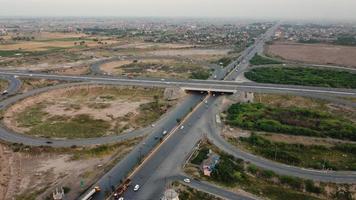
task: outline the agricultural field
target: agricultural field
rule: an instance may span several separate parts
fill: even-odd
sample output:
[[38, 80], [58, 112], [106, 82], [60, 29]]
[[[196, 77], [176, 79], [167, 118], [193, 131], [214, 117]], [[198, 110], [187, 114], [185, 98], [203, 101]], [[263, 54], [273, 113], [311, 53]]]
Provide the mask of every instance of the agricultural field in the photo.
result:
[[113, 144], [99, 146], [62, 148], [38, 147], [30, 147], [19, 144], [12, 144], [10, 145], [0, 144], [0, 174], [2, 178], [0, 181], [0, 199], [32, 200], [39, 199], [47, 199], [51, 196], [56, 187], [63, 187], [68, 199], [76, 199], [84, 191], [89, 187], [99, 178], [109, 170], [135, 147], [143, 138], [134, 138], [129, 140]]
[[275, 66], [273, 67], [267, 67], [255, 68], [245, 73], [245, 77], [253, 81], [261, 83], [287, 84], [294, 85], [317, 86], [322, 87], [345, 88], [356, 89], [356, 73], [349, 72], [345, 71], [326, 69], [322, 69], [302, 67], [287, 67]]
[[356, 68], [356, 61], [354, 58], [356, 54], [356, 47], [319, 44], [306, 44], [284, 43], [277, 43], [267, 46], [265, 53], [273, 57], [281, 58], [287, 60], [308, 63], [318, 64], [337, 65], [349, 67]]
[[144, 127], [154, 122], [173, 105], [176, 101], [168, 101], [163, 98], [163, 89], [157, 89], [140, 88], [128, 87], [100, 86], [90, 85], [86, 86], [82, 85], [61, 89], [54, 90], [32, 97], [23, 100], [12, 106], [5, 111], [3, 121], [6, 127], [18, 132], [40, 137], [63, 138], [83, 138], [98, 137], [107, 135], [118, 134]]
[[[229, 155], [222, 152], [214, 146], [208, 143], [203, 143], [195, 155], [200, 157], [207, 153], [206, 149], [209, 149], [220, 155], [220, 159], [213, 171], [211, 177], [203, 176], [199, 166], [200, 164], [191, 162], [185, 167], [185, 172], [196, 178], [216, 184], [233, 192], [242, 193], [256, 199], [254, 195], [275, 200], [283, 200], [287, 199], [292, 200], [306, 199], [315, 200], [321, 199], [344, 198], [346, 197], [352, 199], [356, 189], [355, 186], [349, 185], [340, 185], [328, 183], [321, 183], [289, 176], [278, 175], [272, 171], [262, 169], [238, 159], [236, 159]], [[198, 160], [193, 155], [192, 160]]]

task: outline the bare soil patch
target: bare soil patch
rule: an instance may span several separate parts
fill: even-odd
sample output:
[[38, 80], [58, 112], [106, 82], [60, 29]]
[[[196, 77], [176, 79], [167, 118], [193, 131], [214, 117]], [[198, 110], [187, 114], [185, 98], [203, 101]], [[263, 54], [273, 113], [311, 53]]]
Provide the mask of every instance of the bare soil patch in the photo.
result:
[[[67, 199], [75, 199], [101, 176], [128, 153], [132, 150], [137, 143], [143, 139], [141, 137], [112, 145], [105, 145], [106, 148], [93, 147], [64, 149], [40, 148], [31, 148], [15, 145], [10, 146], [8, 145], [0, 144], [0, 173], [1, 177], [0, 182], [0, 199], [45, 199], [51, 195], [55, 188], [65, 187], [70, 189], [69, 193], [65, 194]], [[80, 187], [81, 180], [83, 183], [83, 187]], [[107, 149], [104, 151], [98, 149]]]
[[174, 49], [172, 50], [159, 50], [150, 52], [151, 54], [159, 56], [202, 56], [206, 55], [210, 56], [219, 55], [224, 55], [228, 53], [230, 51], [226, 49], [182, 49], [176, 50], [178, 49]]
[[[159, 118], [170, 107], [176, 102], [163, 100], [163, 89], [157, 89], [140, 88], [128, 87], [101, 86], [93, 85], [83, 85], [81, 86], [74, 86], [67, 88], [54, 90], [25, 99], [12, 106], [5, 111], [3, 121], [6, 126], [14, 131], [21, 132], [41, 137], [57, 137], [61, 138], [94, 137], [113, 134], [119, 134], [149, 125]], [[97, 130], [95, 131], [92, 123], [95, 123]]]
[[272, 45], [267, 46], [266, 53], [271, 56], [278, 57], [288, 60], [308, 63], [319, 64], [328, 64], [345, 66], [349, 67], [356, 68], [356, 59], [355, 61], [356, 53], [356, 48], [354, 47], [341, 46], [322, 44], [306, 44], [284, 43], [277, 43]]

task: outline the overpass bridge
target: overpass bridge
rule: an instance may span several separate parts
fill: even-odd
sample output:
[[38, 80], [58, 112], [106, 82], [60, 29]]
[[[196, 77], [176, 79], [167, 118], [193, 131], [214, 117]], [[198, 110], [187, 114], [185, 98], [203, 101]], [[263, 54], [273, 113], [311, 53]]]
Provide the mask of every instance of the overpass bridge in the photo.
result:
[[235, 89], [231, 89], [217, 88], [213, 88], [197, 87], [181, 87], [181, 89], [188, 92], [191, 91], [196, 92], [200, 92], [217, 93], [223, 93], [230, 94], [234, 94], [238, 91]]

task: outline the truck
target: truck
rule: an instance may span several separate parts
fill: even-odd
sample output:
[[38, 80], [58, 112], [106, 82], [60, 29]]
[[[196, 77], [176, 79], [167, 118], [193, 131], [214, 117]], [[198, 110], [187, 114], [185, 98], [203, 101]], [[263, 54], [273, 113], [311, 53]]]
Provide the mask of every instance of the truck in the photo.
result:
[[101, 190], [99, 186], [96, 186], [88, 192], [81, 200], [87, 200], [91, 199], [92, 196], [97, 193], [101, 191], [99, 190]]
[[128, 188], [131, 184], [131, 179], [126, 179], [115, 191], [114, 195], [114, 199], [117, 200], [122, 197], [123, 194]]

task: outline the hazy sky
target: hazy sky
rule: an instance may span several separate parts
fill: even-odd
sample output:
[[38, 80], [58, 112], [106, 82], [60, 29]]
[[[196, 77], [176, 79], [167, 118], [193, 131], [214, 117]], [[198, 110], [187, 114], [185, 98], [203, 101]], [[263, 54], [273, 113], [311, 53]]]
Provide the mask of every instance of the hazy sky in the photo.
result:
[[196, 17], [231, 17], [254, 18], [277, 18], [322, 20], [325, 19], [345, 19], [356, 20], [356, 0], [0, 0], [0, 16], [143, 16]]

